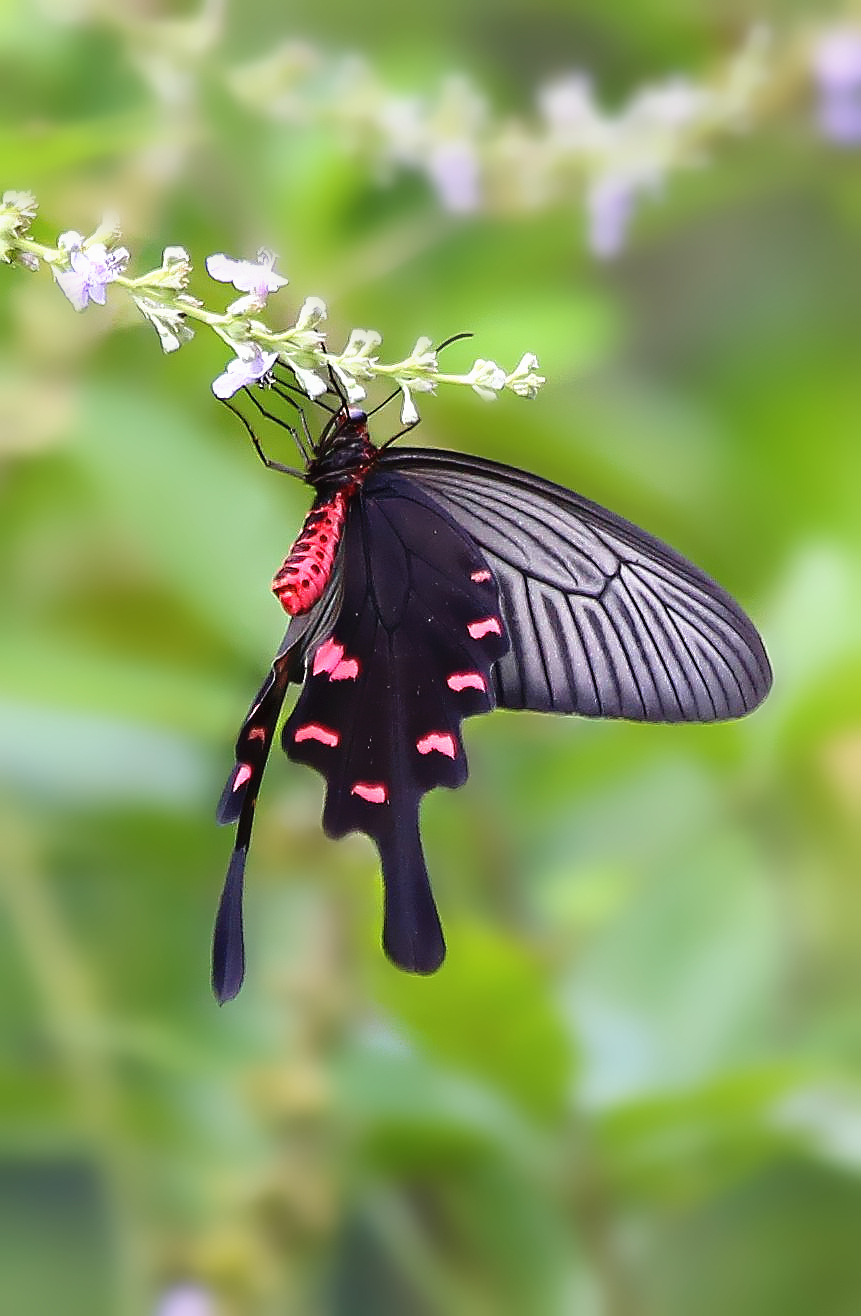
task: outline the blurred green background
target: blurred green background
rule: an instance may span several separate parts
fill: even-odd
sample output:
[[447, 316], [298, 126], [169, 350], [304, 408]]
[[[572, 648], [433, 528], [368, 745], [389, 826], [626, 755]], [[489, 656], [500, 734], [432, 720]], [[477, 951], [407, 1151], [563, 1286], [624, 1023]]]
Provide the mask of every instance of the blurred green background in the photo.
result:
[[[420, 438], [524, 465], [614, 507], [686, 551], [738, 597], [761, 626], [777, 677], [771, 700], [746, 723], [706, 728], [643, 727], [505, 714], [469, 722], [470, 784], [424, 802], [425, 843], [450, 946], [447, 964], [433, 980], [409, 980], [381, 957], [377, 855], [363, 836], [334, 845], [321, 836], [321, 779], [272, 756], [248, 871], [249, 979], [239, 1000], [219, 1011], [208, 989], [209, 931], [231, 839], [211, 821], [239, 722], [281, 636], [284, 620], [268, 588], [308, 503], [302, 487], [264, 471], [235, 422], [208, 393], [227, 353], [205, 332], [170, 358], [119, 292], [77, 317], [45, 272], [0, 269], [0, 790], [0, 1308], [17, 1316], [688, 1316], [855, 1316], [861, 1309], [861, 444], [861, 155], [820, 140], [803, 56], [830, 7], [787, 3], [451, 3], [399, 10], [380, 0], [297, 11], [260, 0], [197, 11], [157, 4], [5, 0], [0, 5], [0, 182], [39, 194], [38, 237], [93, 228], [105, 205], [118, 209], [136, 272], [157, 264], [164, 244], [183, 243], [198, 266], [192, 289], [223, 305], [202, 272], [205, 254], [278, 249], [292, 311], [308, 293], [327, 298], [334, 345], [356, 324], [382, 330], [392, 360], [422, 335], [477, 334], [450, 350], [447, 369], [467, 369], [476, 353], [511, 367], [533, 349], [549, 379], [538, 400], [485, 403], [465, 389], [423, 399]], [[232, 70], [299, 36], [333, 59], [355, 50], [400, 94], [433, 93], [453, 70], [474, 78], [500, 117], [532, 114], [538, 88], [572, 69], [589, 69], [609, 105], [675, 71], [701, 77], [728, 58], [756, 18], [773, 20], [777, 52], [795, 50], [765, 114], [639, 207], [628, 248], [612, 265], [589, 256], [579, 202], [518, 217], [445, 216], [424, 179], [400, 172], [385, 186], [324, 122], [287, 123], [253, 112], [230, 92]]]

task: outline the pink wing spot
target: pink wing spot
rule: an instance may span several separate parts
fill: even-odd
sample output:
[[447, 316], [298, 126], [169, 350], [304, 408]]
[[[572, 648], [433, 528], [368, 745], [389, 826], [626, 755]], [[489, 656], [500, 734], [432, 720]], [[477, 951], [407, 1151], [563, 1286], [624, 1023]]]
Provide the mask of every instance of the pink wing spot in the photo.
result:
[[357, 782], [352, 786], [351, 794], [356, 795], [369, 802], [379, 804], [388, 802], [388, 794], [385, 785]]
[[298, 728], [294, 734], [294, 741], [298, 743], [307, 740], [314, 740], [330, 747], [338, 746], [340, 738], [338, 733], [321, 725], [312, 723]]
[[482, 691], [486, 691], [486, 683], [482, 673], [475, 671], [455, 673], [447, 678], [447, 684], [452, 691], [459, 692], [468, 688], [473, 688]]
[[468, 624], [468, 629], [470, 636], [474, 639], [480, 639], [489, 634], [501, 636], [502, 632], [500, 620], [494, 616], [477, 620]]
[[267, 733], [264, 727], [257, 726], [250, 729], [248, 735], [249, 740], [260, 740], [265, 741]]
[[456, 758], [456, 745], [453, 737], [450, 733], [430, 732], [416, 741], [416, 748], [420, 754], [425, 755], [433, 751], [439, 752], [452, 759]]
[[232, 789], [233, 793], [239, 790], [249, 781], [253, 774], [253, 769], [249, 764], [241, 763], [237, 767]]
[[492, 579], [491, 573], [488, 569], [484, 569], [471, 573], [470, 579], [474, 582], [478, 583], [488, 581]]
[[335, 681], [351, 679], [356, 679], [359, 672], [359, 664], [356, 659], [352, 658], [337, 662], [339, 663], [329, 672], [329, 679]]
[[330, 672], [339, 664], [344, 652], [344, 647], [329, 637], [316, 651], [313, 663], [312, 674], [317, 675], [323, 672]]

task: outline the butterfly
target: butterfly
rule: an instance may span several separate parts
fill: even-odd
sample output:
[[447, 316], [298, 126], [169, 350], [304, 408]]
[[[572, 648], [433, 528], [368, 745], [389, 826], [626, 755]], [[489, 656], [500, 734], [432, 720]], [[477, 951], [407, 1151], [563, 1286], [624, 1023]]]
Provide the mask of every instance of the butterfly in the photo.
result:
[[235, 842], [216, 918], [211, 983], [220, 1003], [240, 990], [245, 970], [242, 906], [244, 875], [260, 784], [289, 686], [301, 689], [280, 736], [288, 759], [315, 768], [327, 781], [322, 828], [332, 839], [363, 831], [378, 847], [384, 880], [383, 949], [402, 970], [428, 975], [439, 968], [447, 951], [420, 841], [419, 808], [422, 795], [436, 786], [460, 787], [468, 776], [461, 721], [497, 707], [649, 722], [709, 722], [740, 717], [754, 710], [769, 691], [773, 673], [755, 626], [729, 594], [676, 551], [611, 511], [537, 475], [460, 452], [404, 447], [373, 444], [368, 415], [341, 395], [316, 440], [298, 406], [303, 433], [268, 411], [248, 390], [259, 411], [290, 430], [303, 456], [303, 469], [288, 468], [266, 456], [249, 421], [236, 409], [265, 465], [301, 477], [314, 491], [313, 505], [272, 586], [290, 618], [285, 637], [238, 733], [235, 763], [217, 809], [218, 822], [236, 824]]

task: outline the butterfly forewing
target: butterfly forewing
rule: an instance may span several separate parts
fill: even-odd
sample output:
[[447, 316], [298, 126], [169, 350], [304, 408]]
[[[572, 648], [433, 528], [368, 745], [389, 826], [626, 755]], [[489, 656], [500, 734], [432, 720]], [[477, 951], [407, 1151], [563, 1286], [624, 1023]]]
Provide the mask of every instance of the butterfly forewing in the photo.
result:
[[505, 707], [650, 721], [709, 721], [742, 716], [761, 702], [771, 685], [770, 666], [756, 629], [732, 598], [716, 583], [672, 549], [618, 516], [562, 487], [512, 468], [456, 453], [404, 449], [385, 452], [384, 467], [404, 471], [465, 527], [480, 547], [499, 584], [512, 650], [495, 666], [494, 681], [498, 703]]

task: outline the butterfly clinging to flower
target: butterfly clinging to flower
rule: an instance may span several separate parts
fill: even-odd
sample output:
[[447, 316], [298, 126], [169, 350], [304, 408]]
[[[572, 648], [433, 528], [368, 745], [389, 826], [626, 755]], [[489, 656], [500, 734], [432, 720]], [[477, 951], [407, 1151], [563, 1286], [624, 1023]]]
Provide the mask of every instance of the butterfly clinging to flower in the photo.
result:
[[[651, 722], [707, 722], [740, 717], [755, 709], [771, 687], [771, 668], [756, 628], [728, 593], [673, 549], [614, 513], [534, 474], [457, 452], [374, 444], [365, 412], [349, 404], [332, 375], [335, 406], [316, 440], [297, 406], [301, 431], [276, 418], [292, 432], [304, 460], [300, 471], [270, 460], [243, 416], [257, 451], [268, 466], [299, 476], [314, 490], [313, 505], [272, 586], [291, 622], [238, 735], [235, 765], [219, 803], [218, 821], [236, 824], [236, 839], [216, 919], [212, 983], [219, 1002], [236, 996], [244, 976], [242, 891], [256, 799], [289, 685], [302, 687], [282, 730], [282, 745], [289, 759], [316, 768], [327, 781], [322, 827], [330, 838], [364, 831], [380, 850], [384, 888], [383, 947], [397, 967], [420, 974], [438, 970], [446, 949], [418, 831], [421, 795], [437, 786], [457, 787], [468, 778], [461, 721], [497, 707]], [[291, 397], [271, 379], [265, 381], [289, 402]]]

